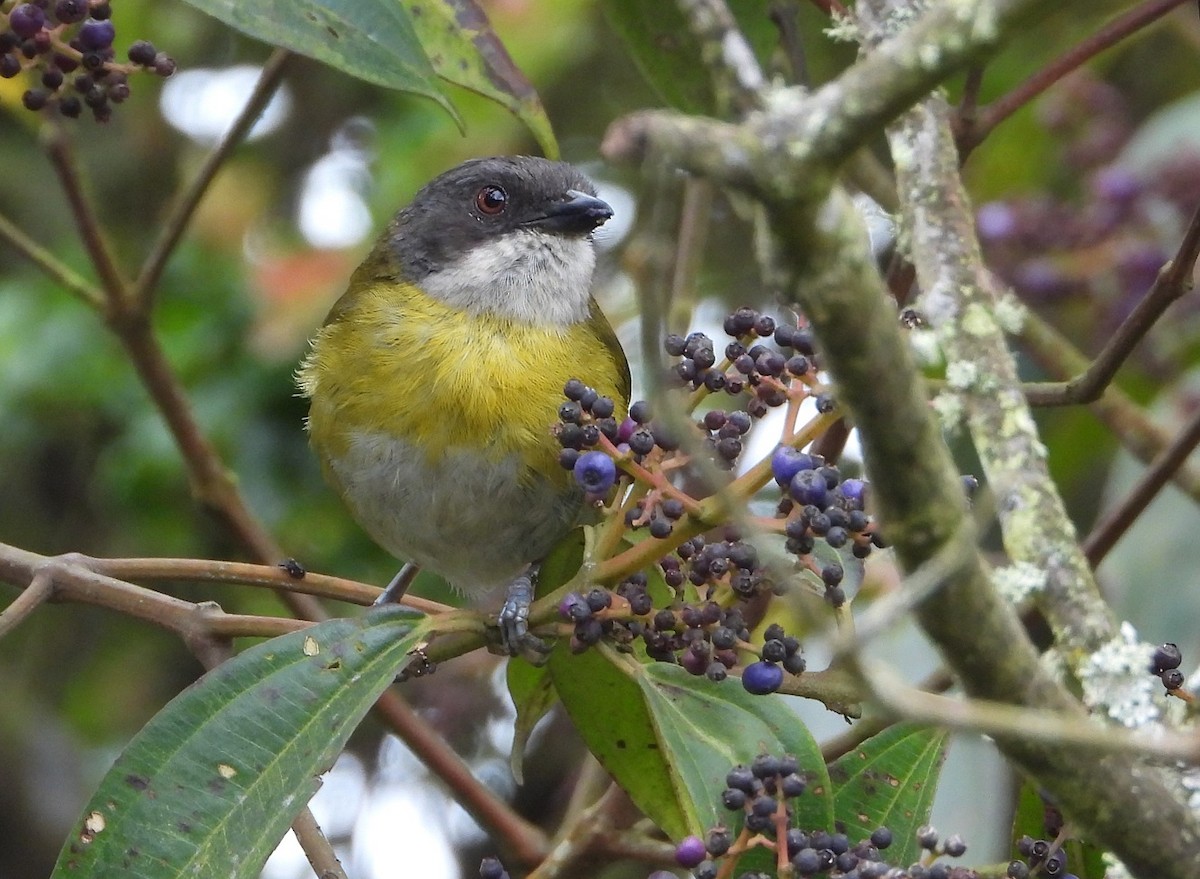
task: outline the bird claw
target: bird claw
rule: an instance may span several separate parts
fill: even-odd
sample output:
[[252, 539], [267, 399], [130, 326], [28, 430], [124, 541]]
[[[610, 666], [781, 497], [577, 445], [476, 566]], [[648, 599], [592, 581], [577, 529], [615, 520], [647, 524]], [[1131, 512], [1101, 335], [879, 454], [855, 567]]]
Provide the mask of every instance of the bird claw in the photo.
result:
[[529, 611], [534, 595], [534, 577], [537, 569], [531, 566], [509, 584], [505, 601], [500, 610], [497, 619], [499, 642], [497, 651], [510, 656], [520, 656], [537, 665], [542, 664], [552, 648], [551, 644], [530, 632], [528, 626]]

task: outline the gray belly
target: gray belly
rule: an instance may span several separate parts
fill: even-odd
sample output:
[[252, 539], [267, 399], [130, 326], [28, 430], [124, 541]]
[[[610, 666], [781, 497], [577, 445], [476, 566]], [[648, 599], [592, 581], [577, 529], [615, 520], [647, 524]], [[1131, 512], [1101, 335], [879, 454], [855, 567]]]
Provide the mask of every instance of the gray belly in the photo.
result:
[[359, 434], [344, 457], [332, 462], [332, 473], [355, 519], [376, 542], [397, 556], [438, 573], [461, 592], [477, 594], [508, 583], [529, 563], [541, 559], [579, 519], [582, 509], [582, 494], [553, 484], [543, 476], [523, 471], [515, 456], [491, 463], [468, 451], [450, 449], [434, 465], [405, 442], [382, 434]]

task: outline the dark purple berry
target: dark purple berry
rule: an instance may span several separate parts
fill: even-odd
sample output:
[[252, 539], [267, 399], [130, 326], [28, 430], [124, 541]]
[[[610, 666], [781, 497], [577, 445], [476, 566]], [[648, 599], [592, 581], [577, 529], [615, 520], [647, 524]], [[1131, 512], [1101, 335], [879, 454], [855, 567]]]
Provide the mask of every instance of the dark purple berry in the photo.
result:
[[169, 77], [176, 71], [176, 63], [174, 59], [162, 52], [158, 52], [155, 57], [153, 67], [155, 74], [161, 77]]
[[1164, 671], [1178, 668], [1182, 660], [1182, 653], [1176, 644], [1167, 642], [1157, 647], [1153, 654], [1150, 669], [1151, 673], [1160, 674]]
[[818, 471], [810, 470], [799, 470], [788, 485], [788, 492], [793, 499], [802, 504], [814, 506], [822, 510], [828, 503], [829, 492], [825, 480]]
[[722, 802], [725, 807], [732, 811], [736, 811], [740, 810], [744, 807], [746, 800], [746, 793], [740, 789], [734, 788], [728, 788], [722, 794]]
[[1177, 669], [1170, 669], [1163, 672], [1160, 676], [1165, 688], [1169, 690], [1177, 690], [1183, 686], [1185, 678], [1182, 672]]
[[967, 849], [967, 845], [960, 835], [952, 835], [946, 839], [943, 845], [943, 850], [946, 855], [956, 858], [960, 857], [966, 853]]
[[61, 24], [73, 24], [83, 20], [88, 15], [88, 0], [58, 0], [54, 8], [54, 16]]
[[753, 790], [755, 777], [750, 768], [743, 765], [738, 765], [729, 771], [726, 776], [725, 781], [729, 788], [739, 790], [745, 793], [751, 793]]
[[870, 841], [872, 845], [879, 849], [886, 849], [892, 844], [893, 838], [892, 830], [886, 827], [881, 827], [873, 831], [870, 837]]
[[49, 97], [49, 93], [42, 89], [31, 89], [23, 93], [22, 102], [25, 108], [32, 111], [37, 111], [42, 109], [46, 106]]

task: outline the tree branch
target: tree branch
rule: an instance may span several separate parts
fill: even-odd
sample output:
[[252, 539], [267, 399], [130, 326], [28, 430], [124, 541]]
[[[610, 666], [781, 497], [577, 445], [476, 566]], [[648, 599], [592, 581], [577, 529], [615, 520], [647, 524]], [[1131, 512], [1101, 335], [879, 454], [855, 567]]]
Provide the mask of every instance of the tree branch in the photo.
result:
[[1025, 394], [1030, 404], [1035, 406], [1064, 405], [1093, 402], [1100, 396], [1137, 345], [1169, 307], [1193, 288], [1193, 274], [1200, 251], [1200, 207], [1193, 214], [1176, 255], [1160, 269], [1153, 284], [1113, 334], [1085, 371], [1066, 382], [1025, 384]]

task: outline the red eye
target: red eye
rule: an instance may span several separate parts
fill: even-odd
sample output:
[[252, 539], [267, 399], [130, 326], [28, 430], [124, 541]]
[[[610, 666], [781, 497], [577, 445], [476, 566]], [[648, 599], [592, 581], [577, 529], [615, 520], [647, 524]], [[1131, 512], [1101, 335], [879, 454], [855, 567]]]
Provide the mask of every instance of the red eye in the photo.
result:
[[496, 185], [484, 186], [476, 195], [475, 200], [476, 206], [480, 212], [486, 215], [498, 215], [506, 209], [508, 197], [504, 189]]

